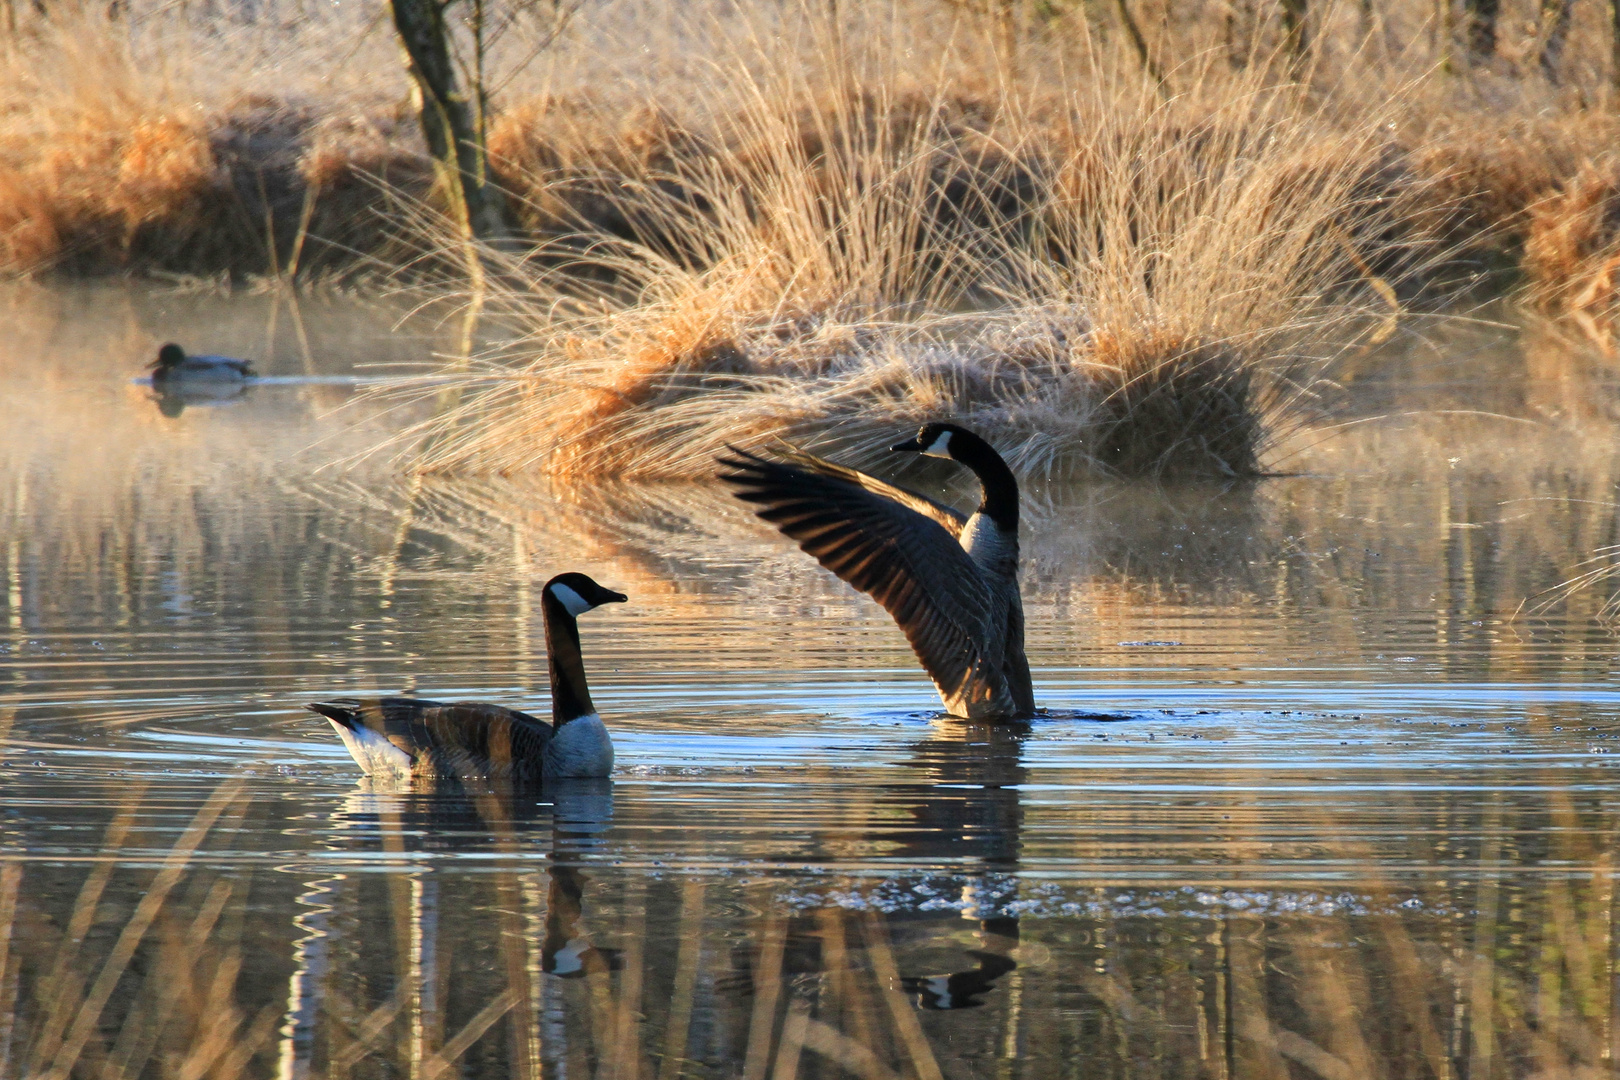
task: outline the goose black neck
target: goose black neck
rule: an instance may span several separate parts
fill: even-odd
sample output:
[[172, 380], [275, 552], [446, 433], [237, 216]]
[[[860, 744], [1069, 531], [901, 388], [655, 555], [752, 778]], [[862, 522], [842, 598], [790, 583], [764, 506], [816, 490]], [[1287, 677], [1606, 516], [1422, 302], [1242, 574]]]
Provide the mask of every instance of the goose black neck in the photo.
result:
[[973, 471], [980, 481], [983, 494], [978, 510], [1007, 531], [1017, 532], [1019, 511], [1019, 488], [1014, 474], [997, 452], [981, 438], [966, 432], [954, 432], [951, 439], [950, 450], [952, 458], [965, 465]]
[[586, 681], [576, 620], [548, 590], [543, 593], [542, 602], [549, 666], [554, 728], [559, 728], [567, 722], [595, 712]]

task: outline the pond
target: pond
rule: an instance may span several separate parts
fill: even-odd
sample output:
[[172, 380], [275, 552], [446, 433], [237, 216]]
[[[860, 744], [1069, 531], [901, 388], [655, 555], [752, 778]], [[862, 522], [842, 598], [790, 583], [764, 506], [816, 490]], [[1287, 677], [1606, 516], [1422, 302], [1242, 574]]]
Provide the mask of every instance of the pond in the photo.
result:
[[[9, 290], [0, 365], [10, 419], [0, 445], [0, 1073], [19, 1076], [690, 1077], [1470, 1077], [1610, 1075], [1620, 1033], [1614, 882], [1620, 843], [1620, 687], [1605, 588], [1553, 593], [1618, 536], [1620, 373], [1575, 342], [1503, 327], [1432, 328], [1347, 366], [1332, 420], [1289, 436], [1276, 478], [1234, 486], [1029, 485], [1023, 587], [1040, 720], [1019, 729], [950, 721], [891, 621], [714, 488], [411, 477], [370, 450], [429, 406], [367, 396], [331, 376], [375, 376], [428, 357], [438, 332], [377, 303], [96, 286]], [[376, 691], [486, 700], [547, 712], [539, 585], [563, 569], [584, 570], [631, 599], [580, 620], [592, 691], [619, 749], [615, 776], [526, 794], [377, 791], [304, 701]], [[129, 380], [165, 339], [251, 358], [278, 381], [229, 400], [165, 404]], [[961, 494], [930, 464], [902, 482]]]

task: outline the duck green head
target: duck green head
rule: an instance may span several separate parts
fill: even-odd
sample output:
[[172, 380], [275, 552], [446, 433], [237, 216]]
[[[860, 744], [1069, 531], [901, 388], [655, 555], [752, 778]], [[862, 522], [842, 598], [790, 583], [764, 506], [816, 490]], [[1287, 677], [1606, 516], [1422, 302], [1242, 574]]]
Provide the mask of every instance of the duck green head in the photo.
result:
[[177, 344], [167, 343], [160, 348], [153, 368], [160, 371], [170, 370], [183, 364], [186, 358], [184, 350]]

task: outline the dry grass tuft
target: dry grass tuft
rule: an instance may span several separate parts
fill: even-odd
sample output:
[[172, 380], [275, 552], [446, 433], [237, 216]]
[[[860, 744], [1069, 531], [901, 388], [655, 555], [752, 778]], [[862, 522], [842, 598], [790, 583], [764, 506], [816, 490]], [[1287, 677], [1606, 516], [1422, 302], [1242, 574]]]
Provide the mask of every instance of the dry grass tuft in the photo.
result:
[[1595, 341], [1611, 352], [1616, 318], [1620, 313], [1620, 186], [1620, 160], [1610, 157], [1585, 164], [1569, 183], [1531, 208], [1523, 261], [1533, 301], [1550, 314], [1569, 316]]
[[[1017, 466], [1044, 474], [1250, 474], [1319, 365], [1388, 314], [1393, 292], [1371, 266], [1413, 270], [1421, 259], [1402, 199], [1388, 197], [1377, 125], [1346, 135], [1315, 121], [1299, 93], [1253, 87], [1212, 104], [1165, 102], [1135, 81], [1098, 78], [1038, 107], [1009, 100], [968, 123], [966, 107], [942, 92], [930, 106], [913, 88], [863, 81], [859, 92], [824, 83], [713, 87], [729, 107], [726, 131], [684, 138], [708, 148], [702, 155], [661, 155], [661, 180], [613, 194], [618, 219], [640, 224], [625, 241], [585, 232], [508, 269], [523, 286], [493, 301], [524, 333], [470, 374], [484, 388], [429, 425], [428, 470], [543, 470], [558, 476], [702, 476], [726, 443], [779, 437], [874, 444], [919, 421], [951, 416], [986, 433]], [[609, 283], [591, 292], [580, 288], [580, 261]]]
[[203, 224], [207, 193], [216, 185], [216, 161], [205, 129], [197, 118], [183, 114], [153, 114], [111, 107], [62, 118], [62, 127], [25, 150], [13, 141], [0, 161], [0, 258], [6, 266], [28, 270], [92, 249], [127, 253], [160, 230], [186, 239]]
[[[604, 238], [599, 218], [507, 270], [508, 293], [490, 302], [523, 332], [470, 373], [484, 388], [429, 424], [428, 470], [542, 470], [557, 476], [701, 477], [726, 443], [778, 437], [874, 444], [919, 421], [951, 416], [984, 432], [1020, 467], [1042, 473], [1250, 475], [1321, 364], [1391, 316], [1395, 289], [1378, 274], [1419, 275], [1437, 250], [1413, 219], [1420, 183], [1387, 167], [1386, 138], [1374, 117], [1352, 132], [1332, 129], [1299, 90], [1267, 88], [1260, 79], [1167, 101], [1141, 81], [1093, 70], [1041, 101], [1008, 96], [976, 112], [942, 86], [934, 95], [893, 74], [848, 83], [802, 76], [712, 83], [714, 130], [677, 136], [700, 153], [648, 153], [642, 140], [601, 156], [658, 164], [606, 197], [627, 239]], [[575, 191], [576, 175], [543, 171], [564, 195]], [[723, 67], [743, 71], [773, 66], [746, 55]], [[582, 264], [604, 285], [582, 288]]]
[[1111, 471], [1127, 475], [1198, 474], [1251, 475], [1259, 470], [1258, 451], [1267, 438], [1263, 417], [1254, 400], [1255, 369], [1238, 353], [1170, 333], [1135, 333], [1124, 338], [1104, 332], [1092, 335], [1090, 355], [1100, 399], [1090, 453]]
[[[421, 195], [427, 190], [414, 130], [375, 100], [345, 90], [333, 96], [307, 92], [322, 85], [331, 92], [342, 71], [315, 76], [316, 87], [299, 85], [309, 70], [290, 75], [282, 66], [289, 52], [314, 69], [341, 15], [317, 17], [295, 26], [191, 20], [184, 14], [137, 5], [111, 14], [97, 6], [35, 14], [0, 49], [0, 272], [23, 273], [54, 269], [83, 274], [155, 269], [181, 273], [277, 272], [300, 256], [308, 269], [355, 262], [356, 255], [384, 251], [388, 229], [376, 211], [385, 204], [378, 180]], [[354, 53], [373, 38], [344, 23], [342, 40]]]

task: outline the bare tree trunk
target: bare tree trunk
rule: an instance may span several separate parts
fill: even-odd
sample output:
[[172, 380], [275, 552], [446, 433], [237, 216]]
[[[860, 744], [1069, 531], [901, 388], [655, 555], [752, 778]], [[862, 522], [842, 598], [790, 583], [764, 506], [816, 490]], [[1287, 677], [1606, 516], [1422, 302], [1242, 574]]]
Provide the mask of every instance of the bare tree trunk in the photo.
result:
[[1225, 11], [1225, 46], [1229, 65], [1235, 69], [1245, 69], [1255, 56], [1258, 16], [1255, 0], [1227, 0]]
[[1562, 57], [1567, 42], [1571, 19], [1572, 0], [1541, 0], [1538, 34], [1541, 44], [1538, 59], [1539, 66], [1544, 76], [1555, 85], [1560, 81], [1559, 71]]
[[[503, 197], [490, 181], [482, 108], [470, 109], [467, 93], [459, 89], [449, 43], [450, 30], [444, 17], [445, 6], [435, 0], [390, 0], [395, 24], [406, 55], [419, 102], [421, 127], [441, 183], [445, 186], [455, 215], [468, 238], [497, 241], [509, 236]], [[472, 92], [479, 95], [483, 88], [474, 86]]]
[[1611, 0], [1611, 81], [1616, 90], [1620, 92], [1620, 0]]
[[1115, 0], [1118, 13], [1142, 65], [1153, 78], [1161, 90], [1165, 88], [1166, 82], [1164, 74], [1152, 57], [1147, 43], [1138, 23], [1129, 8], [1127, 0]]
[[1224, 19], [1225, 49], [1229, 65], [1235, 69], [1243, 69], [1247, 63], [1247, 52], [1238, 47], [1238, 13], [1237, 0], [1232, 0], [1227, 4]]
[[1305, 59], [1310, 45], [1307, 26], [1308, 0], [1280, 0], [1286, 48], [1296, 65], [1301, 64]]
[[1436, 0], [1436, 7], [1433, 25], [1433, 40], [1434, 50], [1443, 71], [1449, 74], [1455, 72], [1452, 60], [1453, 40], [1453, 0]]
[[1464, 4], [1468, 19], [1467, 36], [1470, 64], [1487, 60], [1495, 54], [1497, 45], [1497, 22], [1500, 11], [1500, 0], [1465, 0]]

